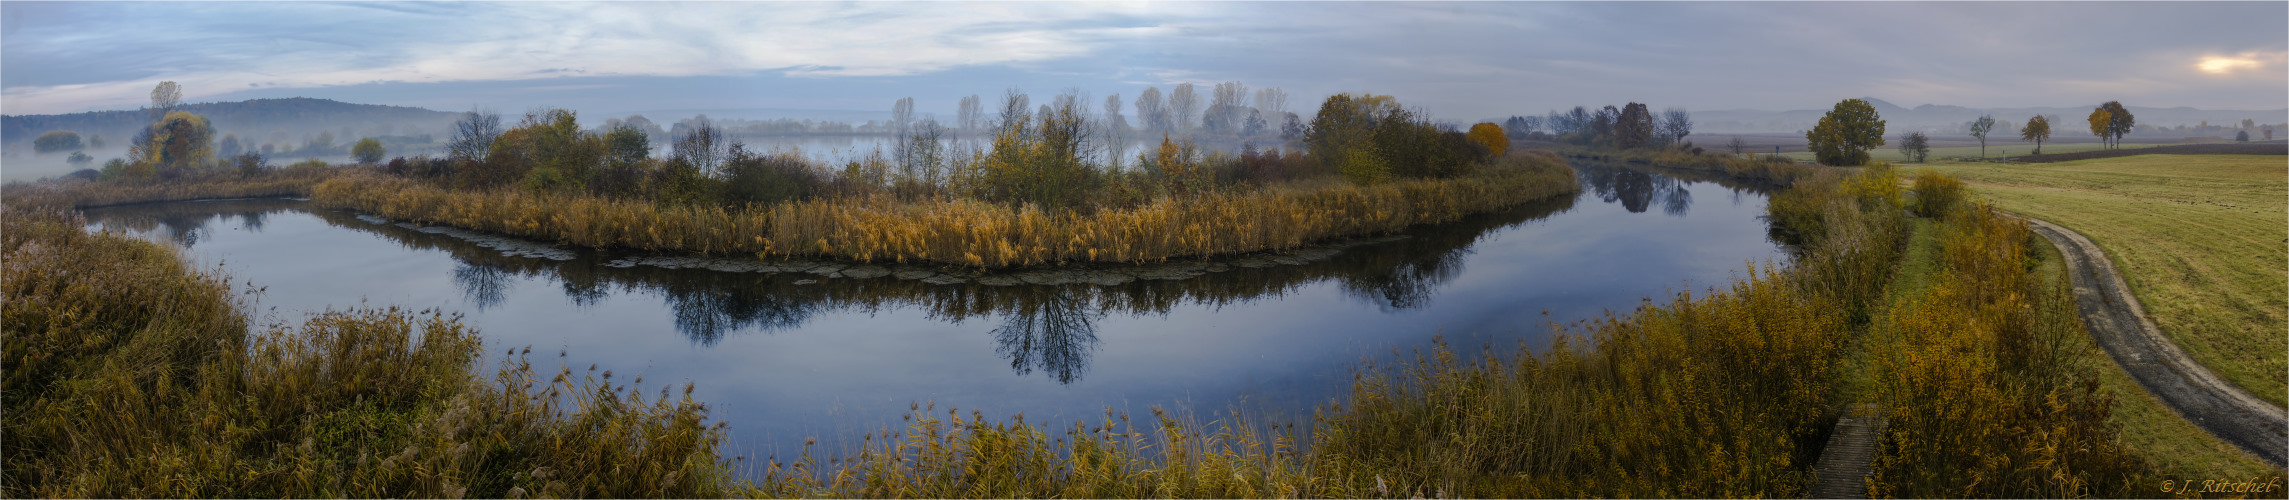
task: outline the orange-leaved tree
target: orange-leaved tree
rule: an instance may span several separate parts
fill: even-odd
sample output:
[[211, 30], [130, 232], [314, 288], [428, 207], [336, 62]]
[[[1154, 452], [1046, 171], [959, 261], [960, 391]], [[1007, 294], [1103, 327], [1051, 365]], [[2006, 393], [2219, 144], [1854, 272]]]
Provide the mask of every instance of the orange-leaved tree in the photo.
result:
[[1487, 148], [1493, 157], [1499, 157], [1505, 154], [1509, 145], [1508, 137], [1500, 125], [1489, 122], [1474, 124], [1469, 130], [1467, 136], [1470, 140]]
[[2034, 154], [2041, 154], [2040, 149], [2042, 142], [2048, 139], [2051, 133], [2048, 119], [2042, 115], [2036, 115], [2028, 120], [2026, 124], [2020, 131], [2024, 141], [2031, 141], [2036, 143]]

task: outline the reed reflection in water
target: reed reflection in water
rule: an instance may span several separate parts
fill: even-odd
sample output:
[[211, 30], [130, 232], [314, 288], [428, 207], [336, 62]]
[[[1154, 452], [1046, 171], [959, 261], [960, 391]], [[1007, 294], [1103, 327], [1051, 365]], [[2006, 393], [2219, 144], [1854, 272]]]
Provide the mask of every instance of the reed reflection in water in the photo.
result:
[[[1759, 188], [1685, 178], [1673, 173], [1581, 166], [1584, 192], [1352, 246], [1323, 259], [1271, 267], [1216, 266], [1234, 259], [1197, 262], [1201, 276], [1172, 280], [1141, 279], [1116, 285], [941, 285], [886, 277], [867, 279], [606, 265], [629, 254], [580, 250], [569, 261], [513, 256], [468, 240], [283, 200], [242, 200], [122, 206], [87, 211], [93, 224], [189, 245], [206, 266], [227, 259], [235, 275], [273, 290], [264, 301], [290, 311], [352, 306], [363, 300], [467, 312], [493, 345], [568, 348], [581, 367], [594, 362], [659, 381], [694, 381], [745, 447], [770, 449], [898, 418], [908, 402], [929, 400], [1038, 418], [1089, 417], [1109, 405], [1129, 411], [1186, 400], [1201, 410], [1245, 403], [1307, 417], [1311, 407], [1343, 392], [1349, 367], [1361, 358], [1411, 348], [1438, 334], [1464, 343], [1540, 341], [1548, 336], [1536, 313], [1555, 308], [1560, 319], [1627, 307], [1685, 282], [1717, 283], [1746, 259], [1777, 258], [1775, 247], [1764, 239]], [[1733, 194], [1733, 206], [1695, 206], [1693, 194], [1720, 195]], [[1656, 205], [1664, 215], [1644, 217]]]

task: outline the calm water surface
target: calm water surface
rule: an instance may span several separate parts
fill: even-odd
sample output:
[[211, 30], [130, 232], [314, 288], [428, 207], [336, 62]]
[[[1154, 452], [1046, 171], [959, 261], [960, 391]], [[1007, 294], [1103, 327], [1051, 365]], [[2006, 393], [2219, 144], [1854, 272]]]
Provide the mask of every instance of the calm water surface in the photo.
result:
[[1582, 193], [1406, 233], [1401, 240], [1350, 247], [1332, 258], [1301, 265], [1223, 271], [1185, 280], [1141, 280], [1121, 285], [1018, 286], [936, 285], [892, 278], [808, 280], [818, 277], [603, 265], [626, 254], [580, 250], [568, 261], [512, 256], [459, 239], [287, 200], [241, 200], [153, 204], [88, 210], [92, 225], [183, 244], [201, 264], [226, 268], [234, 283], [266, 287], [256, 306], [267, 319], [293, 320], [329, 308], [392, 305], [459, 312], [482, 333], [494, 361], [506, 348], [530, 346], [539, 354], [563, 350], [576, 370], [594, 362], [624, 382], [640, 374], [649, 388], [689, 381], [731, 431], [730, 455], [787, 455], [807, 437], [842, 439], [895, 424], [915, 401], [1049, 423], [1102, 418], [1106, 409], [1142, 415], [1155, 406], [1209, 416], [1236, 409], [1271, 419], [1307, 418], [1313, 407], [1342, 397], [1359, 362], [1426, 346], [1438, 335], [1459, 346], [1545, 346], [1553, 322], [1563, 324], [1635, 307], [1645, 298], [1722, 285], [1749, 263], [1784, 259], [1761, 218], [1766, 199], [1760, 190], [1633, 170], [1582, 165]]

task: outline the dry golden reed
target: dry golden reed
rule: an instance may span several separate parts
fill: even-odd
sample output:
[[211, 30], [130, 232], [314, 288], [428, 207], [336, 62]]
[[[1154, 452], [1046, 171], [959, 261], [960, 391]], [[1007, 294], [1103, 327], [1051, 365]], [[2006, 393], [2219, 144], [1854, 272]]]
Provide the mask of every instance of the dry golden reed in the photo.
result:
[[251, 329], [225, 278], [192, 270], [172, 247], [108, 233], [87, 234], [84, 221], [69, 212], [31, 211], [11, 205], [0, 209], [0, 329], [5, 335], [5, 457], [0, 497], [338, 497], [721, 497], [730, 491], [729, 467], [715, 453], [722, 429], [707, 425], [704, 405], [663, 389], [655, 396], [592, 373], [577, 375], [567, 367], [544, 379], [519, 351], [491, 380], [475, 374], [483, 344], [453, 317], [395, 309], [328, 311], [297, 325], [277, 324]]
[[1543, 153], [1522, 166], [1453, 179], [1397, 181], [1367, 187], [1329, 182], [1284, 185], [1237, 193], [1210, 192], [1160, 199], [1132, 209], [1106, 209], [1088, 213], [945, 198], [906, 201], [887, 195], [840, 197], [737, 208], [675, 206], [565, 194], [539, 194], [514, 190], [474, 192], [443, 189], [376, 173], [347, 175], [317, 185], [311, 199], [322, 206], [354, 209], [385, 216], [591, 247], [726, 254], [757, 254], [764, 257], [821, 256], [872, 262], [923, 262], [976, 267], [1007, 267], [1080, 262], [1145, 262], [1187, 257], [1291, 249], [1324, 239], [1386, 233], [1567, 193], [1579, 188], [1572, 172], [1554, 157]]
[[69, 180], [30, 183], [12, 182], [0, 189], [0, 197], [6, 198], [8, 203], [20, 207], [87, 208], [121, 204], [209, 199], [261, 197], [307, 196], [316, 185], [340, 173], [343, 169], [304, 166], [272, 170], [252, 176], [243, 176], [232, 173], [221, 173], [200, 178], [177, 181], [91, 181]]

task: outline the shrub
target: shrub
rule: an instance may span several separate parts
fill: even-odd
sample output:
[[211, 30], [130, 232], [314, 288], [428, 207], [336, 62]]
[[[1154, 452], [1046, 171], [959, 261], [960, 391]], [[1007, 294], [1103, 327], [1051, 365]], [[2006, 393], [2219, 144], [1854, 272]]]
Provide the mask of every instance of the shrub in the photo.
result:
[[351, 154], [360, 164], [371, 165], [379, 162], [386, 155], [386, 148], [377, 139], [369, 137], [358, 140], [351, 149]]
[[1339, 157], [1343, 159], [1339, 169], [1343, 176], [1353, 184], [1365, 186], [1380, 183], [1391, 178], [1391, 170], [1378, 151], [1370, 147], [1347, 148]]
[[665, 206], [701, 206], [718, 204], [720, 200], [720, 184], [700, 172], [699, 168], [683, 158], [677, 157], [669, 160], [653, 173], [651, 184], [654, 190], [653, 200]]
[[57, 130], [44, 133], [34, 139], [33, 144], [35, 153], [49, 153], [80, 150], [84, 148], [80, 135], [76, 132]]
[[1489, 156], [1500, 157], [1508, 151], [1509, 143], [1509, 138], [1503, 131], [1502, 127], [1490, 122], [1474, 124], [1469, 130], [1468, 135], [1471, 140], [1489, 151]]
[[766, 204], [807, 199], [822, 189], [824, 181], [814, 167], [797, 153], [779, 152], [757, 155], [734, 145], [723, 168], [726, 173], [723, 202], [735, 205]]
[[1946, 214], [1962, 201], [1964, 186], [1961, 181], [1929, 169], [1924, 169], [1914, 178], [1912, 190], [1915, 194], [1915, 199], [1911, 206], [1917, 214], [1926, 217], [1939, 217]]

